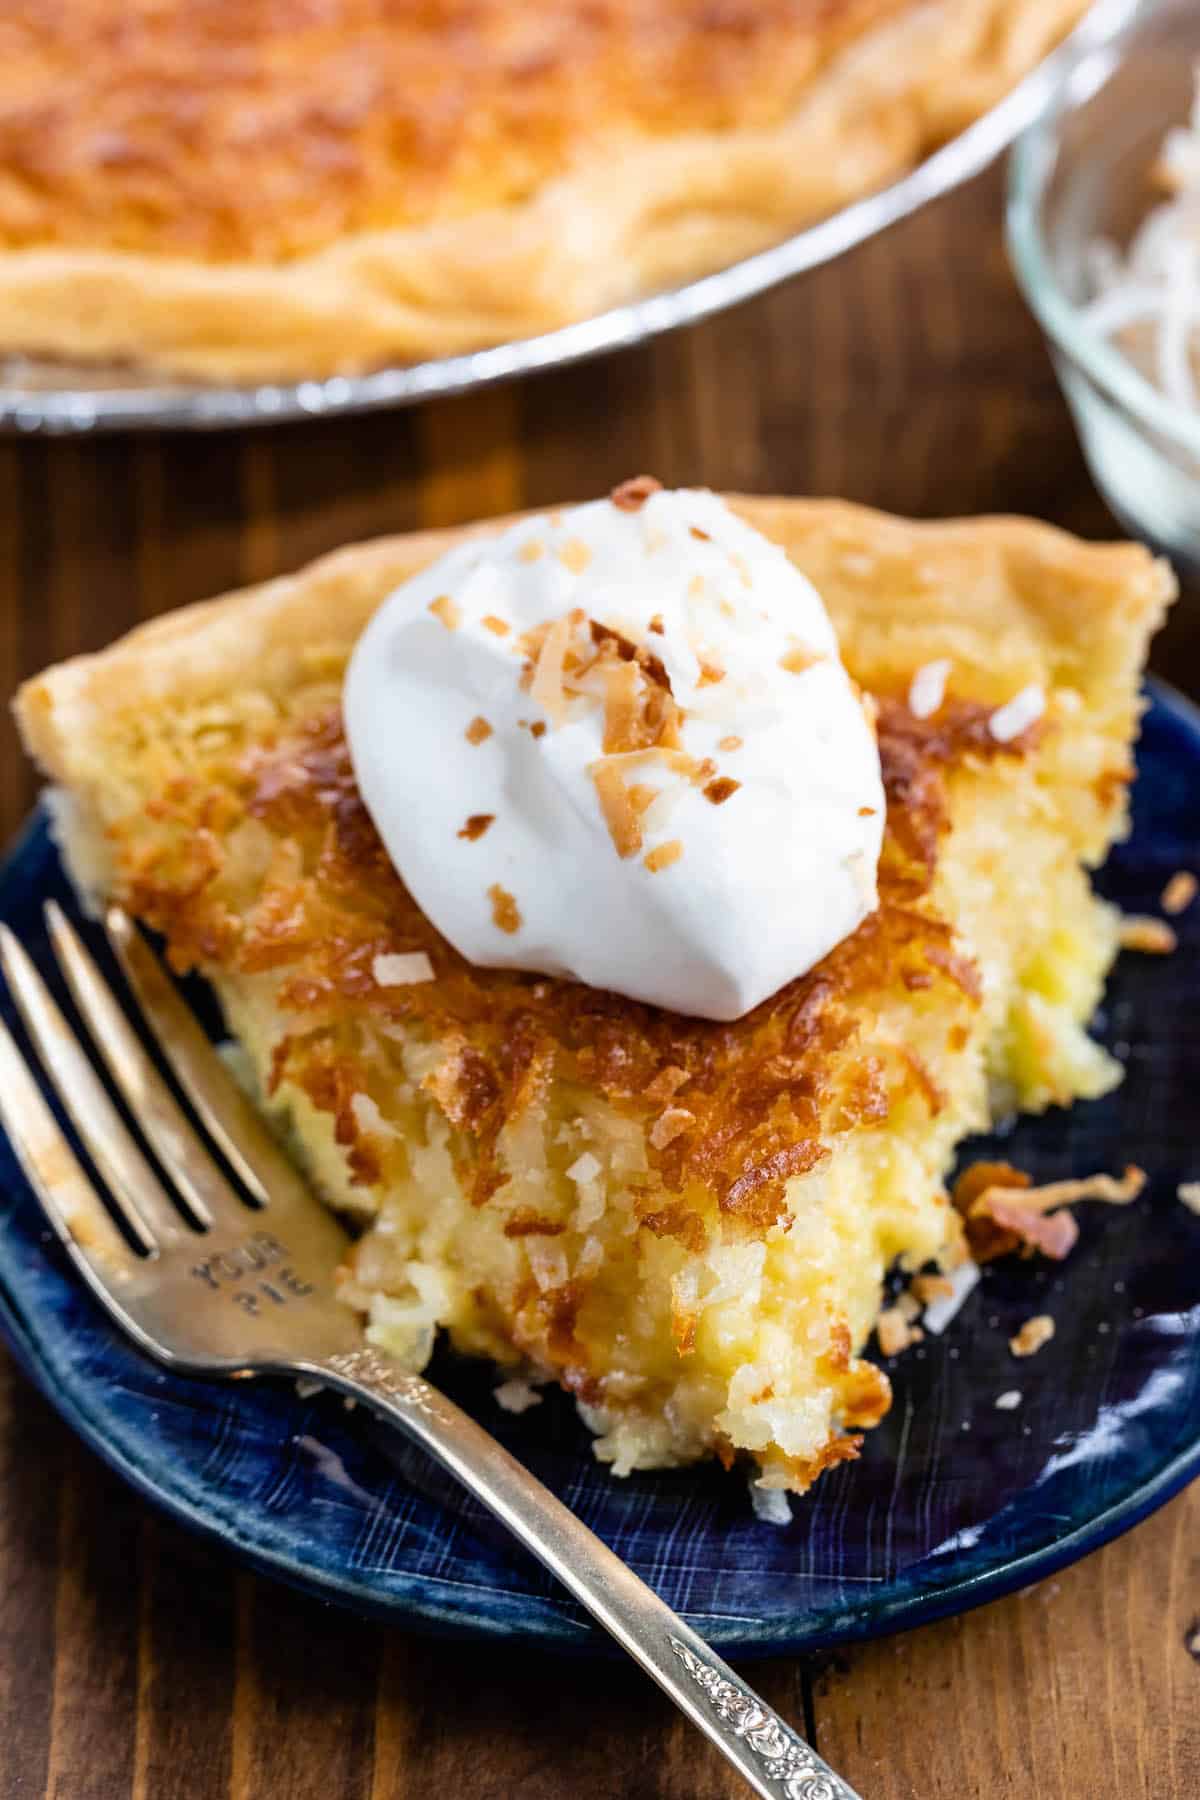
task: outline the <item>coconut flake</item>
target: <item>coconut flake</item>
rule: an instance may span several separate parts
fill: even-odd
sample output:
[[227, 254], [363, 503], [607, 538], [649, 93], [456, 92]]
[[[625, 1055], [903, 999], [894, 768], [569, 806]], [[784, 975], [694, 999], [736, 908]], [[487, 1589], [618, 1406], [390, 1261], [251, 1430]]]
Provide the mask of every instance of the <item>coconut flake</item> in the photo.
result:
[[1151, 915], [1127, 914], [1121, 920], [1119, 930], [1119, 941], [1121, 948], [1151, 955], [1170, 955], [1178, 948], [1177, 934], [1166, 921]]
[[1195, 875], [1189, 870], [1179, 870], [1168, 881], [1161, 895], [1160, 903], [1164, 911], [1170, 915], [1177, 916], [1186, 910], [1192, 903], [1200, 886]]
[[592, 1182], [601, 1172], [602, 1166], [598, 1159], [589, 1151], [584, 1151], [566, 1172], [569, 1179], [578, 1184]]
[[1055, 1323], [1052, 1317], [1045, 1313], [1028, 1318], [1009, 1341], [1009, 1347], [1012, 1355], [1023, 1358], [1035, 1355], [1055, 1334]]
[[498, 1405], [507, 1412], [514, 1414], [520, 1414], [541, 1403], [543, 1396], [535, 1390], [526, 1378], [514, 1377], [498, 1385], [493, 1391], [493, 1396]]
[[1022, 1403], [1023, 1396], [1021, 1390], [1007, 1390], [996, 1397], [994, 1404], [997, 1410], [1008, 1411], [1016, 1410]]
[[651, 1125], [648, 1135], [652, 1147], [659, 1150], [664, 1149], [694, 1123], [694, 1114], [686, 1108], [675, 1106], [668, 1106]]
[[1006, 743], [1017, 738], [1041, 717], [1045, 709], [1045, 693], [1039, 684], [1029, 684], [991, 715], [988, 722], [988, 731], [995, 742]]
[[950, 1293], [934, 1299], [926, 1306], [922, 1319], [923, 1328], [935, 1335], [941, 1335], [956, 1316], [965, 1302], [980, 1280], [980, 1268], [975, 1262], [968, 1260], [962, 1263], [946, 1277], [951, 1289]]
[[589, 1279], [598, 1272], [604, 1261], [604, 1249], [602, 1240], [590, 1234], [584, 1241], [576, 1261], [576, 1274], [581, 1279]]
[[360, 1091], [352, 1095], [350, 1105], [357, 1125], [360, 1130], [367, 1133], [374, 1133], [390, 1138], [397, 1138], [399, 1134], [383, 1115], [374, 1099], [367, 1093]]
[[930, 662], [919, 668], [913, 676], [908, 695], [908, 709], [916, 719], [927, 719], [938, 711], [944, 699], [947, 680], [952, 668], [951, 659], [941, 658]]
[[760, 1522], [781, 1528], [792, 1522], [791, 1504], [787, 1492], [781, 1489], [764, 1487], [757, 1479], [752, 1477], [749, 1483], [749, 1491], [754, 1515]]
[[[888, 1359], [899, 1355], [913, 1345], [923, 1340], [924, 1332], [912, 1324], [900, 1305], [882, 1309], [876, 1322], [876, 1334], [881, 1354]], [[913, 1302], [913, 1316], [920, 1309]]]
[[618, 854], [623, 859], [632, 856], [641, 850], [643, 841], [642, 825], [632, 804], [619, 767], [615, 762], [602, 760], [592, 764], [589, 771], [595, 786], [604, 820]]
[[429, 956], [423, 951], [408, 953], [382, 953], [375, 956], [372, 965], [372, 972], [375, 982], [382, 987], [393, 987], [420, 984], [434, 979], [434, 970]]
[[569, 1272], [566, 1254], [561, 1244], [533, 1238], [527, 1241], [527, 1256], [534, 1279], [540, 1291], [544, 1293], [564, 1286], [568, 1279]]
[[1200, 406], [1197, 377], [1200, 372], [1200, 237], [1198, 231], [1200, 192], [1200, 84], [1187, 126], [1171, 130], [1164, 139], [1156, 171], [1174, 191], [1172, 198], [1148, 211], [1124, 254], [1107, 241], [1091, 245], [1088, 266], [1098, 294], [1081, 313], [1086, 323], [1105, 338], [1116, 339], [1127, 357], [1181, 410], [1195, 412]]
[[543, 637], [532, 677], [530, 695], [544, 710], [554, 726], [560, 724], [565, 714], [566, 698], [563, 687], [564, 664], [571, 637], [571, 621], [568, 615], [554, 619]]

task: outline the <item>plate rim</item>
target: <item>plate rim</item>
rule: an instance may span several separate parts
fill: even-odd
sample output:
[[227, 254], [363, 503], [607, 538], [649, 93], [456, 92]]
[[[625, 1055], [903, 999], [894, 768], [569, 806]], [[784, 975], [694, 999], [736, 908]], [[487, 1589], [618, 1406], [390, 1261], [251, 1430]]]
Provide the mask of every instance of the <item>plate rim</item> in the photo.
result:
[[1143, 0], [1094, 0], [1073, 30], [988, 111], [894, 182], [840, 209], [777, 244], [671, 290], [642, 297], [533, 337], [360, 375], [236, 386], [205, 386], [165, 383], [127, 388], [40, 389], [0, 378], [0, 432], [53, 436], [151, 430], [210, 431], [360, 414], [466, 392], [522, 375], [562, 367], [651, 340], [725, 310], [838, 257], [980, 173], [1037, 118], [1073, 62], [1110, 46], [1134, 19]]
[[[77, 1393], [56, 1374], [57, 1357], [24, 1318], [16, 1297], [0, 1284], [0, 1331], [20, 1369], [79, 1439], [138, 1494], [207, 1543], [285, 1585], [358, 1613], [438, 1636], [483, 1642], [500, 1637], [531, 1647], [584, 1654], [619, 1654], [567, 1596], [506, 1589], [486, 1590], [434, 1576], [391, 1570], [389, 1592], [327, 1565], [305, 1565], [293, 1550], [281, 1550], [271, 1526], [253, 1536], [244, 1529], [245, 1505], [207, 1489], [207, 1507], [198, 1507], [182, 1489], [165, 1487], [134, 1453], [105, 1433]], [[1078, 1520], [1064, 1536], [933, 1587], [899, 1577], [888, 1585], [891, 1591], [814, 1631], [794, 1610], [771, 1619], [687, 1609], [684, 1616], [718, 1648], [744, 1658], [809, 1652], [872, 1639], [956, 1615], [1047, 1578], [1136, 1526], [1200, 1475], [1200, 1436], [1177, 1449], [1149, 1480], [1136, 1479], [1100, 1513]], [[1145, 692], [1190, 741], [1200, 759], [1200, 707], [1165, 681], [1150, 677]], [[0, 875], [47, 827], [43, 808], [32, 813], [0, 859]]]

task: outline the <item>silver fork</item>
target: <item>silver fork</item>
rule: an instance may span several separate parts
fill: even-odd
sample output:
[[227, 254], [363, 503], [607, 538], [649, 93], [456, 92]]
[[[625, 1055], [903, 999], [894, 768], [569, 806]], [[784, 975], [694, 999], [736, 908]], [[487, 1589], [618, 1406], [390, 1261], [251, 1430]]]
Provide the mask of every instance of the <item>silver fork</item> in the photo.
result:
[[80, 938], [57, 904], [49, 902], [45, 918], [54, 955], [108, 1075], [173, 1189], [166, 1185], [125, 1124], [104, 1081], [20, 942], [0, 925], [0, 964], [49, 1081], [103, 1182], [107, 1205], [71, 1148], [27, 1062], [0, 1021], [0, 1117], [47, 1219], [97, 1299], [143, 1351], [181, 1374], [212, 1377], [283, 1376], [311, 1378], [365, 1403], [428, 1451], [513, 1532], [717, 1746], [758, 1795], [777, 1800], [857, 1800], [852, 1789], [591, 1531], [478, 1424], [423, 1378], [406, 1372], [367, 1344], [358, 1319], [334, 1297], [333, 1276], [350, 1243], [341, 1226], [306, 1186], [232, 1079], [145, 939], [118, 908], [107, 913], [107, 935], [144, 1020], [201, 1124], [246, 1193], [244, 1198], [193, 1126]]

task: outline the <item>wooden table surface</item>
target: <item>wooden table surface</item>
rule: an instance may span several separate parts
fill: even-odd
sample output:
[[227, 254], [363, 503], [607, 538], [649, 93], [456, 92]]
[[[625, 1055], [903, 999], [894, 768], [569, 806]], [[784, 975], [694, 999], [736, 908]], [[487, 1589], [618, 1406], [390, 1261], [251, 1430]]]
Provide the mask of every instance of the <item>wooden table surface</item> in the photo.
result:
[[[728, 316], [641, 350], [429, 409], [250, 434], [0, 444], [0, 687], [165, 609], [285, 569], [355, 537], [600, 493], [629, 473], [750, 490], [841, 495], [918, 515], [1020, 510], [1098, 537], [1114, 530], [1087, 477], [1045, 353], [1007, 274], [998, 225], [1000, 184], [995, 172], [844, 260]], [[717, 1758], [634, 1670], [431, 1643], [323, 1608], [237, 1570], [158, 1517], [95, 1462], [3, 1358], [0, 1362], [0, 1798], [12, 1800], [590, 1800], [725, 1800], [744, 1791]], [[869, 1800], [1133, 1800], [1197, 1800], [1200, 1783], [1200, 1627], [1200, 1483], [1134, 1532], [1056, 1579], [966, 1617], [834, 1656], [760, 1664], [752, 1678]], [[1154, 659], [1179, 685], [1200, 691], [1200, 609], [1181, 606]], [[7, 723], [0, 753], [0, 825], [11, 834], [36, 788]]]

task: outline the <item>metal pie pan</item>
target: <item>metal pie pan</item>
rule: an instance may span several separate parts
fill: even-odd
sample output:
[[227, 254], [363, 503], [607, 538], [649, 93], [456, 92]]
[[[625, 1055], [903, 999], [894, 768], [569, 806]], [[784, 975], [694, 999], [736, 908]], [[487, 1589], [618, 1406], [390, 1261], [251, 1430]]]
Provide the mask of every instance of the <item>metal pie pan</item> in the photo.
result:
[[981, 172], [1037, 116], [1074, 57], [1106, 46], [1134, 16], [1140, 0], [1097, 0], [1074, 33], [989, 112], [895, 183], [837, 212], [771, 248], [673, 290], [649, 296], [547, 333], [463, 354], [378, 370], [365, 375], [237, 387], [161, 381], [116, 368], [100, 369], [12, 357], [0, 363], [0, 429], [19, 433], [68, 435], [113, 430], [210, 429], [251, 426], [415, 404], [427, 398], [458, 393], [646, 341], [708, 317], [831, 260]]

